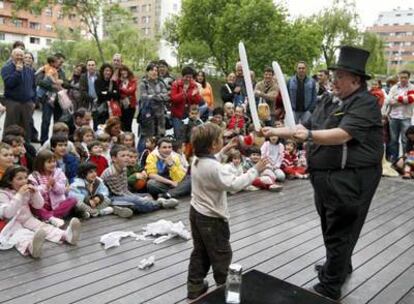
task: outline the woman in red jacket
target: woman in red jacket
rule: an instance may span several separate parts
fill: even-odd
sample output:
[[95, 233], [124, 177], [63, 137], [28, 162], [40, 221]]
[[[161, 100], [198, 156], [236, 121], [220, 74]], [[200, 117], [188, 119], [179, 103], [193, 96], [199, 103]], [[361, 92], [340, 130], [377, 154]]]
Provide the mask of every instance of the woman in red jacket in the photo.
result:
[[123, 65], [119, 70], [120, 74], [119, 86], [120, 96], [121, 96], [120, 101], [122, 112], [121, 120], [122, 126], [122, 130], [132, 132], [132, 121], [135, 113], [137, 102], [136, 92], [137, 88], [137, 82], [131, 70], [127, 66]]
[[199, 104], [202, 100], [198, 87], [196, 83], [193, 78], [195, 74], [195, 70], [188, 66], [183, 68], [182, 73], [182, 78], [177, 80], [173, 82], [170, 95], [171, 99], [171, 119], [174, 131], [175, 139], [183, 141], [184, 139], [183, 128], [183, 124], [182, 120], [188, 116], [188, 111], [191, 104]]

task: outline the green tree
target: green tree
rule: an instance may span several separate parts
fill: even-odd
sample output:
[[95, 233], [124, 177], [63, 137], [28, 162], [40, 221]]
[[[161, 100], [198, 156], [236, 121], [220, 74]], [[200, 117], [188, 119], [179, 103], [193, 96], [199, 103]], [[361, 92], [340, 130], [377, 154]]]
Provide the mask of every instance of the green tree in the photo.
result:
[[332, 65], [335, 61], [335, 52], [343, 45], [355, 45], [359, 44], [361, 37], [358, 28], [359, 17], [356, 12], [355, 3], [354, 1], [340, 0], [335, 0], [332, 6], [323, 10], [314, 17], [314, 21], [320, 25], [322, 29], [323, 37], [322, 45], [321, 46], [326, 64], [328, 66]]
[[387, 64], [384, 53], [384, 42], [378, 35], [373, 33], [366, 32], [361, 36], [363, 37], [362, 48], [363, 48], [370, 52], [370, 56], [368, 60], [366, 70], [372, 74], [376, 74], [385, 75], [387, 71]]
[[[301, 20], [293, 24], [288, 22], [285, 8], [274, 4], [273, 0], [208, 0], [204, 1], [192, 0], [184, 0], [182, 7], [182, 16], [171, 19], [167, 24], [164, 30], [164, 36], [170, 44], [178, 47], [178, 55], [180, 62], [192, 62], [195, 66], [210, 63], [214, 65], [225, 74], [234, 69], [234, 65], [238, 60], [238, 41], [243, 41], [248, 52], [250, 68], [260, 73], [265, 65], [270, 65], [273, 60], [278, 60], [283, 69], [291, 69], [294, 61], [299, 59], [311, 62], [320, 55], [319, 47], [321, 36], [319, 27], [316, 23], [307, 24]], [[297, 39], [297, 35], [306, 39], [302, 41]]]
[[117, 4], [105, 5], [105, 2], [101, 0], [40, 0], [36, 1], [28, 0], [15, 0], [13, 3], [13, 8], [15, 12], [22, 10], [27, 10], [39, 14], [50, 5], [60, 5], [65, 16], [72, 13], [77, 15], [80, 19], [83, 26], [85, 26], [87, 31], [93, 38], [96, 44], [101, 61], [104, 62], [105, 58], [99, 31], [100, 23], [113, 20], [117, 22], [124, 16], [129, 14]]

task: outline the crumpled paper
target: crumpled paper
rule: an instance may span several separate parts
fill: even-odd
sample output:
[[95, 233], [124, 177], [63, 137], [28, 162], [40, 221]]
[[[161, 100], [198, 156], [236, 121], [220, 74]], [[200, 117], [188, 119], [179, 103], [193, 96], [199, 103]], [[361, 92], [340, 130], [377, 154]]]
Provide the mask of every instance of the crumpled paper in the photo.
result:
[[191, 239], [191, 235], [189, 231], [185, 227], [181, 221], [174, 223], [170, 221], [164, 220], [160, 220], [149, 224], [143, 228], [146, 231], [142, 234], [146, 237], [149, 236], [160, 236], [153, 241], [154, 244], [159, 244], [174, 237], [178, 236], [186, 240]]
[[[136, 241], [144, 241], [153, 240], [153, 244], [159, 244], [166, 241], [170, 239], [178, 236], [186, 240], [191, 239], [191, 235], [184, 225], [181, 221], [174, 223], [170, 221], [162, 220], [152, 223], [148, 224], [143, 228], [144, 232], [140, 234], [137, 234], [132, 231], [116, 231], [103, 235], [100, 239], [100, 243], [104, 244], [104, 250], [114, 247], [120, 246], [120, 239], [128, 237], [134, 237]], [[152, 237], [156, 237], [155, 239]]]
[[117, 247], [120, 246], [120, 240], [123, 238], [129, 237], [133, 237], [137, 238], [139, 236], [138, 235], [131, 231], [116, 231], [103, 235], [100, 239], [100, 243], [104, 244], [104, 248], [105, 250], [113, 247]]
[[147, 269], [153, 266], [154, 264], [155, 258], [154, 256], [150, 256], [150, 257], [146, 259], [142, 259], [139, 264], [138, 267], [138, 268], [142, 270]]

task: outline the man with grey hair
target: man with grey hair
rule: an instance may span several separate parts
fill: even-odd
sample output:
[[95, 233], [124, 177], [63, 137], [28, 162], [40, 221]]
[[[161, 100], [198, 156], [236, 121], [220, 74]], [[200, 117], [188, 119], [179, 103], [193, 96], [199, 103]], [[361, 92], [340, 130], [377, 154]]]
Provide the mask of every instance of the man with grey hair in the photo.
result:
[[26, 130], [25, 137], [26, 142], [30, 142], [31, 134], [30, 122], [33, 111], [28, 111], [28, 107], [33, 110], [35, 103], [36, 91], [34, 70], [25, 66], [23, 60], [24, 56], [24, 52], [21, 48], [16, 48], [12, 51], [11, 60], [4, 65], [1, 70], [1, 75], [4, 82], [4, 92], [6, 111], [6, 116], [4, 124], [4, 128], [14, 124], [16, 124], [22, 127]]

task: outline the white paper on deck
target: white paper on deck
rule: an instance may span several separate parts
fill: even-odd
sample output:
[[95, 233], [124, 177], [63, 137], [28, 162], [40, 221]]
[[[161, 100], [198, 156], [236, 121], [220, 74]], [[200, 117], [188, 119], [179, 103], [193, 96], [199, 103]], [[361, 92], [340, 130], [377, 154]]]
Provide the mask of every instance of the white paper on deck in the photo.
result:
[[253, 87], [251, 79], [250, 71], [248, 63], [246, 51], [243, 42], [239, 42], [239, 55], [242, 66], [244, 81], [245, 79], [245, 84], [246, 88], [250, 111], [254, 126], [255, 130], [259, 132], [261, 128], [260, 121], [257, 112], [257, 107], [254, 95]]

